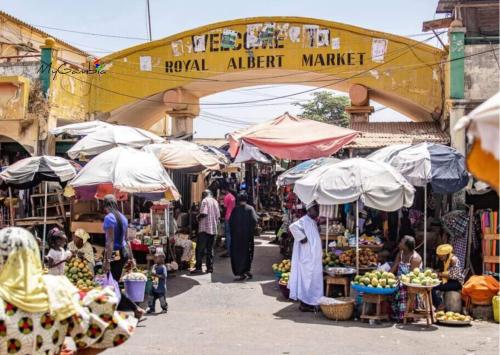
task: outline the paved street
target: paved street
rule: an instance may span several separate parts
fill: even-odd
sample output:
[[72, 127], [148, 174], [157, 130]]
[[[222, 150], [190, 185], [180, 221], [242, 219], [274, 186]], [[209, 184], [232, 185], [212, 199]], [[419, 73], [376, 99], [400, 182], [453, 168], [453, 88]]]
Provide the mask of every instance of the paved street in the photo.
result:
[[281, 259], [278, 247], [268, 244], [269, 239], [265, 237], [257, 241], [254, 263], [254, 278], [251, 282], [235, 283], [230, 270], [229, 259], [216, 258], [215, 274], [190, 277], [184, 274], [168, 280], [168, 291], [169, 313], [165, 315], [151, 316], [142, 322], [131, 340], [121, 347], [106, 352], [106, 354], [321, 354], [373, 354], [377, 353], [388, 354], [498, 354], [498, 326], [492, 323], [476, 322], [471, 328], [427, 327], [417, 325], [405, 326], [386, 324], [372, 326], [358, 322], [336, 322], [325, 319], [321, 314], [300, 313], [297, 305], [284, 300], [276, 288], [271, 271], [271, 265]]

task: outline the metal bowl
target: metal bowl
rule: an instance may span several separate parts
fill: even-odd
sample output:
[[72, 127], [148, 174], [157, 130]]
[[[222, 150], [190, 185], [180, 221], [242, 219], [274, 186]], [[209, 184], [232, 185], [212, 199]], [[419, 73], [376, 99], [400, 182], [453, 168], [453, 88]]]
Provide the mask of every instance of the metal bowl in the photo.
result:
[[324, 270], [328, 275], [333, 276], [351, 275], [356, 273], [356, 269], [355, 268], [347, 267], [325, 267]]

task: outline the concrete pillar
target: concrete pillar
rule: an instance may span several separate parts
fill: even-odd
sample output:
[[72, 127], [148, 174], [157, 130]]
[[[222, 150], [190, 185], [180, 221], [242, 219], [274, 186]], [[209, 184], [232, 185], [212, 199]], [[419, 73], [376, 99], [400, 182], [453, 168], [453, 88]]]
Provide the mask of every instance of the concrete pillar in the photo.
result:
[[345, 108], [346, 112], [350, 115], [350, 123], [359, 122], [369, 122], [369, 118], [370, 114], [374, 112], [374, 107], [369, 105], [370, 98], [369, 95], [369, 89], [363, 85], [357, 84], [353, 84], [349, 89], [349, 95], [351, 102], [351, 106]]
[[449, 50], [450, 66], [450, 99], [464, 99], [464, 67], [465, 45], [465, 35], [466, 29], [459, 20], [453, 21], [449, 30], [449, 38], [450, 46]]
[[[57, 51], [55, 47], [55, 40], [49, 37], [45, 39], [45, 45], [41, 47], [41, 67], [39, 77], [42, 91], [46, 99], [50, 101], [50, 90], [52, 78], [52, 70], [53, 64], [57, 62]], [[50, 155], [55, 155], [55, 138], [49, 134], [49, 129], [57, 127], [57, 118], [52, 116], [50, 112], [50, 106], [45, 118], [41, 112], [38, 117], [39, 137], [38, 135], [39, 143], [37, 149], [37, 155], [47, 154]], [[44, 119], [44, 123], [40, 121]]]
[[187, 117], [183, 117], [175, 116], [177, 117], [172, 117], [171, 135], [175, 137], [176, 136], [192, 135], [193, 133], [193, 118]]
[[39, 75], [39, 79], [41, 83], [42, 92], [47, 98], [49, 92], [52, 74], [51, 71], [52, 69], [53, 55], [55, 44], [55, 40], [49, 37], [45, 39], [45, 45], [40, 47], [41, 49], [41, 59]]
[[449, 99], [446, 103], [447, 110], [449, 117], [449, 129], [451, 142], [451, 146], [453, 147], [466, 156], [466, 139], [465, 130], [455, 131], [454, 128], [459, 119], [463, 117], [466, 114], [467, 100], [461, 100]]

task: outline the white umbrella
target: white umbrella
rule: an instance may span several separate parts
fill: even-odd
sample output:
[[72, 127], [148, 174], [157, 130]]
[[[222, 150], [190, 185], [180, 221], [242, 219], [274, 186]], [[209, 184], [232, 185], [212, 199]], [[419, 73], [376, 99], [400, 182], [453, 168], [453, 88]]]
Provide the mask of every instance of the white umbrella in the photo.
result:
[[234, 163], [241, 163], [253, 161], [266, 164], [270, 164], [271, 162], [266, 155], [263, 154], [257, 147], [246, 142], [242, 141], [237, 155], [234, 160]]
[[74, 136], [85, 136], [89, 134], [93, 133], [100, 129], [108, 127], [113, 127], [113, 125], [99, 120], [92, 120], [94, 121], [89, 121], [70, 124], [54, 128], [50, 130], [50, 133], [54, 135], [66, 134]]
[[188, 169], [196, 171], [201, 171], [206, 169], [217, 170], [221, 168], [221, 160], [214, 154], [203, 147], [191, 142], [178, 140], [172, 140], [167, 143], [155, 144], [150, 144], [144, 147], [143, 150], [152, 153], [158, 158], [165, 168], [175, 170], [184, 169]]
[[359, 271], [359, 246], [358, 199], [362, 201], [366, 206], [383, 211], [394, 211], [404, 207], [410, 207], [413, 203], [414, 194], [415, 190], [401, 174], [388, 164], [373, 161], [363, 158], [354, 158], [320, 167], [295, 182], [294, 192], [305, 204], [315, 201], [322, 205], [332, 205], [356, 202], [356, 266]]
[[175, 199], [179, 199], [179, 194], [174, 184], [157, 158], [151, 153], [127, 147], [115, 147], [95, 157], [84, 166], [73, 180], [68, 184], [74, 188], [94, 186], [102, 184], [112, 184], [114, 188], [123, 192], [134, 193], [144, 193], [169, 192]]
[[46, 233], [47, 225], [47, 209], [48, 181], [53, 181], [63, 184], [75, 177], [76, 173], [75, 167], [67, 160], [61, 157], [44, 155], [40, 156], [29, 157], [18, 161], [8, 167], [0, 173], [0, 177], [1, 185], [8, 186], [9, 190], [10, 204], [11, 224], [14, 225], [14, 220], [12, 204], [12, 188], [21, 189], [28, 189], [35, 186], [45, 181], [44, 204], [44, 214], [42, 244], [42, 257], [45, 256]]
[[136, 148], [141, 148], [147, 144], [156, 143], [164, 143], [164, 139], [148, 131], [134, 127], [122, 126], [113, 126], [112, 126], [99, 129], [83, 138], [74, 145], [67, 153], [72, 159], [74, 159], [81, 155], [92, 156], [99, 154], [117, 146], [126, 146]]
[[404, 176], [412, 185], [424, 187], [424, 268], [426, 264], [427, 230], [427, 184], [431, 184], [433, 191], [437, 193], [453, 193], [460, 190], [466, 186], [469, 180], [468, 174], [465, 168], [465, 159], [457, 150], [451, 147], [439, 144], [424, 142], [416, 145], [394, 145], [383, 148], [371, 154], [368, 158], [376, 161], [388, 163]]

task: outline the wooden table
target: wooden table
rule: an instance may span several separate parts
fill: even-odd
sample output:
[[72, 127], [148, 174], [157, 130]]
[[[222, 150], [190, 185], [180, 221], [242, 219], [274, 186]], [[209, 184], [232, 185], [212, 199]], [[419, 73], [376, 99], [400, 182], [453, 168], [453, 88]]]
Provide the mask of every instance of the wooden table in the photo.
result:
[[327, 297], [329, 297], [330, 291], [330, 286], [333, 285], [339, 285], [344, 286], [344, 297], [349, 297], [350, 293], [350, 279], [351, 279], [349, 275], [339, 275], [335, 276], [325, 275], [324, 279], [326, 283], [326, 291], [325, 293]]
[[[389, 295], [384, 295], [370, 294], [364, 293], [362, 296], [362, 313], [360, 317], [363, 320], [389, 320], [389, 314], [386, 312], [382, 312], [382, 302], [389, 302]], [[369, 314], [367, 309], [369, 304], [375, 304], [376, 309], [375, 314]]]
[[[405, 325], [408, 320], [425, 318], [428, 326], [434, 323], [434, 315], [432, 299], [432, 287], [413, 287], [407, 285], [408, 301], [406, 310], [404, 314], [403, 321]], [[424, 309], [418, 309], [417, 300], [417, 295], [420, 295], [424, 303]]]

